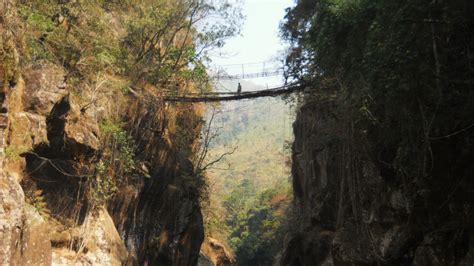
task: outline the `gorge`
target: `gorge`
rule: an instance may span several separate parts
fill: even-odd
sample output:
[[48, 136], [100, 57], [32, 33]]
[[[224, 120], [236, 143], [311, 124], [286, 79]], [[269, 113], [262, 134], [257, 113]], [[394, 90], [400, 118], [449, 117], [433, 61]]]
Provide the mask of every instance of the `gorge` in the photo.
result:
[[[474, 261], [474, 101], [473, 96], [474, 4], [467, 0], [399, 1], [299, 0], [286, 10], [280, 26], [282, 39], [288, 44], [284, 57], [285, 82], [299, 82], [305, 90], [280, 98], [265, 98], [250, 102], [233, 102], [229, 105], [163, 101], [167, 97], [207, 93], [218, 90], [207, 69], [207, 50], [222, 46], [228, 38], [238, 35], [243, 18], [237, 2], [227, 1], [173, 0], [113, 1], [0, 0], [0, 265], [383, 265], [473, 265]], [[219, 109], [225, 113], [210, 126], [210, 111]], [[241, 80], [244, 90], [263, 87]], [[225, 124], [217, 137], [208, 131]]]

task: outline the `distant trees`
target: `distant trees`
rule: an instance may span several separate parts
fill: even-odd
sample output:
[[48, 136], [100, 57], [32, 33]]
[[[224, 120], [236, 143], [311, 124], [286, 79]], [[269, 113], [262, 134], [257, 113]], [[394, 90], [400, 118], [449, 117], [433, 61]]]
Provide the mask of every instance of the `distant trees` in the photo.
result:
[[224, 206], [228, 213], [226, 222], [230, 232], [230, 243], [235, 252], [238, 265], [246, 266], [255, 265], [272, 265], [278, 252], [284, 249], [282, 245], [285, 232], [286, 221], [286, 213], [288, 210], [288, 203], [289, 197], [287, 187], [283, 186], [267, 189], [259, 193], [249, 179], [243, 179], [239, 185], [235, 187], [229, 196], [224, 202]]

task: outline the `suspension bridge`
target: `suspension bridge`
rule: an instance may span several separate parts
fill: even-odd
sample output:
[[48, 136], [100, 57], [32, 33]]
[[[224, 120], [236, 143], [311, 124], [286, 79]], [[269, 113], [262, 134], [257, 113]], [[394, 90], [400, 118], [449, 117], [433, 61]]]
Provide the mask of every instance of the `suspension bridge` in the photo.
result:
[[210, 76], [211, 81], [212, 80], [227, 80], [248, 79], [261, 78], [265, 77], [280, 76], [284, 75], [285, 72], [284, 72], [283, 68], [276, 68], [278, 69], [265, 70], [257, 72], [247, 73], [243, 72], [242, 74], [238, 74], [230, 75], [222, 71]]
[[[213, 102], [230, 101], [266, 97], [272, 97], [280, 95], [290, 94], [296, 92], [305, 90], [307, 87], [300, 83], [292, 83], [261, 90], [238, 92], [214, 92], [192, 93], [188, 93], [184, 95], [168, 95], [163, 97], [163, 100], [167, 102]], [[285, 74], [283, 67], [271, 68], [269, 69], [265, 67], [265, 63], [263, 63], [263, 67], [261, 71], [249, 72], [248, 74], [245, 70], [244, 64], [237, 64], [232, 66], [241, 67], [242, 74], [227, 74], [227, 71], [223, 71], [222, 68], [210, 75], [211, 80], [217, 82], [221, 80], [241, 80], [279, 76], [284, 76]]]
[[166, 96], [162, 99], [167, 102], [214, 102], [229, 101], [247, 99], [257, 98], [264, 97], [272, 97], [280, 95], [290, 94], [299, 91], [303, 91], [306, 87], [301, 84], [296, 83], [289, 84], [277, 87], [261, 90], [242, 92], [222, 92], [200, 93], [190, 93], [183, 96]]

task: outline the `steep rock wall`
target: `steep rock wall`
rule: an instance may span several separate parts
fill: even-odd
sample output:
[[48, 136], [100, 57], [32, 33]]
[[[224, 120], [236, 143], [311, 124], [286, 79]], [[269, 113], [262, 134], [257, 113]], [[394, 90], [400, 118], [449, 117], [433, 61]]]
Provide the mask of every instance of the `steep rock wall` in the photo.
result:
[[[197, 123], [190, 123], [189, 119], [196, 121], [200, 120], [199, 111], [188, 106], [172, 107], [153, 101], [154, 97], [149, 95], [142, 97], [137, 96], [128, 103], [128, 111], [124, 113], [124, 121], [128, 121], [126, 126], [135, 140], [138, 152], [137, 157], [150, 176], [146, 178], [132, 176], [119, 186], [119, 193], [108, 203], [108, 208], [126, 245], [132, 252], [140, 265], [195, 265], [198, 259], [200, 247], [204, 237], [203, 223], [199, 203], [199, 192], [197, 188], [198, 177], [193, 176], [193, 166], [189, 158], [189, 153], [193, 151], [194, 140], [198, 137], [200, 128]], [[139, 95], [148, 93], [143, 90]]]
[[[84, 164], [77, 159], [78, 156], [86, 156], [88, 151], [94, 150], [98, 148], [97, 125], [90, 117], [81, 116], [69, 101], [68, 92], [64, 90], [64, 70], [48, 63], [23, 68], [13, 88], [10, 84], [4, 86], [4, 100], [2, 104], [6, 119], [2, 128], [2, 165], [0, 172], [2, 185], [0, 194], [2, 229], [1, 257], [3, 265], [51, 265], [66, 263], [75, 263], [79, 265], [107, 264], [119, 265], [127, 261], [127, 252], [112, 223], [107, 223], [107, 214], [103, 212], [85, 213], [86, 200], [76, 201], [75, 194], [79, 199], [81, 178], [78, 174]], [[75, 223], [72, 219], [78, 207], [82, 211], [80, 223]]]
[[[147, 131], [139, 131], [135, 137], [144, 152], [141, 156], [141, 162], [150, 168], [149, 176], [137, 175], [120, 184], [116, 196], [108, 203], [114, 224], [107, 211], [90, 212], [90, 204], [86, 195], [86, 180], [91, 177], [86, 174], [93, 172], [94, 163], [90, 158], [99, 151], [98, 125], [94, 117], [81, 112], [64, 88], [64, 71], [51, 64], [28, 66], [23, 72], [23, 77], [14, 88], [6, 87], [5, 117], [1, 133], [4, 151], [8, 152], [6, 162], [2, 169], [1, 211], [3, 232], [1, 246], [5, 264], [39, 261], [45, 265], [77, 262], [84, 265], [105, 264], [119, 265], [125, 263], [144, 265], [196, 265], [203, 236], [202, 219], [198, 201], [199, 194], [184, 176], [192, 171], [192, 163], [172, 145], [171, 136], [161, 137], [159, 132], [168, 131], [167, 118], [159, 122], [154, 114], [167, 115], [163, 108], [154, 109], [153, 116], [148, 112], [152, 109], [140, 104], [140, 100], [131, 97], [130, 101], [143, 108], [138, 113], [124, 112], [126, 120], [130, 114], [150, 123], [154, 128]], [[45, 200], [40, 209], [31, 206], [35, 196]], [[133, 120], [128, 126], [140, 129], [142, 125], [135, 125]], [[25, 198], [25, 193], [31, 198], [29, 204]], [[143, 132], [153, 132], [149, 137]]]
[[431, 180], [400, 178], [384, 164], [383, 158], [371, 145], [370, 136], [335, 111], [336, 103], [329, 100], [313, 100], [308, 101], [300, 108], [294, 125], [295, 141], [293, 145], [293, 158], [294, 218], [292, 232], [288, 238], [286, 248], [280, 261], [280, 265], [472, 265], [474, 256], [474, 238], [472, 225], [474, 210], [474, 190], [472, 158], [472, 152], [455, 145], [456, 140], [450, 139], [432, 143], [435, 170]]
[[[98, 103], [86, 110], [79, 105], [78, 99], [66, 87], [66, 74], [63, 68], [51, 63], [41, 62], [21, 67], [18, 58], [19, 48], [3, 26], [5, 19], [4, 7], [10, 3], [2, 0], [2, 55], [14, 56], [10, 62], [3, 61], [0, 70], [1, 77], [0, 144], [0, 265], [62, 265], [192, 265], [196, 265], [203, 236], [202, 219], [198, 201], [199, 195], [189, 174], [194, 170], [189, 158], [193, 150], [192, 146], [199, 133], [199, 123], [185, 130], [191, 132], [179, 147], [175, 143], [180, 134], [179, 121], [193, 117], [195, 121], [200, 117], [196, 109], [177, 110], [150, 100], [132, 93], [126, 95], [108, 94]], [[121, 113], [120, 117], [128, 122], [125, 127], [137, 144], [137, 157], [145, 171], [126, 178], [121, 182], [115, 197], [109, 201], [108, 209], [101, 208], [93, 210], [88, 194], [90, 180], [94, 178], [94, 168], [101, 151], [101, 142], [98, 123], [112, 112], [105, 107], [106, 103], [114, 107], [113, 112]], [[131, 110], [132, 105], [138, 108]]]
[[25, 265], [29, 264], [46, 265], [51, 264], [51, 245], [48, 239], [47, 225], [44, 218], [40, 215], [30, 206], [25, 204], [25, 195], [20, 185], [21, 176], [17, 171], [8, 171], [8, 158], [12, 151], [9, 145], [11, 139], [12, 121], [10, 108], [15, 111], [21, 108], [21, 102], [10, 106], [8, 98], [9, 89], [14, 88], [23, 89], [23, 84], [18, 71], [19, 58], [18, 49], [14, 32], [18, 26], [12, 18], [14, 14], [12, 7], [15, 1], [0, 1], [0, 265]]
[[[1, 0], [0, 5], [0, 216], [0, 265], [195, 265], [198, 259], [200, 246], [204, 236], [202, 219], [198, 201], [200, 192], [196, 183], [202, 182], [193, 177], [194, 166], [190, 160], [200, 129], [200, 110], [196, 108], [166, 106], [158, 100], [155, 88], [127, 93], [120, 92], [113, 88], [104, 88], [99, 96], [88, 94], [86, 81], [74, 83], [77, 88], [68, 83], [66, 70], [59, 65], [43, 61], [27, 65], [21, 60], [25, 55], [20, 22], [15, 11], [15, 0]], [[124, 130], [137, 146], [135, 157], [137, 164], [134, 173], [120, 176], [115, 197], [108, 200], [107, 206], [100, 207], [91, 197], [91, 190], [100, 180], [96, 167], [103, 156], [104, 145], [99, 128], [100, 123], [112, 117], [125, 121]]]

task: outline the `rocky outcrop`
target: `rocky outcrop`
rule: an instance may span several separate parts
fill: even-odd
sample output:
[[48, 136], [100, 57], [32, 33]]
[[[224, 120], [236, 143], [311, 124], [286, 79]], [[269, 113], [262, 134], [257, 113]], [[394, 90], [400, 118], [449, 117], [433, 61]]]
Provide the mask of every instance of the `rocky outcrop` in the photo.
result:
[[[136, 128], [149, 128], [132, 133], [139, 147], [137, 157], [142, 169], [135, 174], [122, 177], [115, 197], [110, 200], [107, 209], [93, 210], [88, 183], [94, 176], [94, 168], [101, 151], [101, 143], [97, 118], [90, 111], [84, 112], [74, 100], [64, 86], [64, 71], [50, 62], [25, 67], [15, 87], [7, 87], [4, 96], [5, 118], [1, 122], [2, 149], [5, 163], [0, 170], [0, 255], [2, 264], [29, 265], [33, 261], [39, 265], [157, 265], [193, 265], [197, 263], [203, 233], [202, 218], [198, 202], [199, 192], [186, 176], [193, 172], [193, 167], [186, 154], [182, 154], [171, 138], [178, 133], [176, 122], [183, 113], [179, 112], [167, 114], [163, 106], [151, 106], [141, 104], [140, 99], [128, 94], [127, 107], [134, 104], [138, 109], [123, 111], [123, 118], [131, 123], [126, 125], [130, 133]], [[195, 114], [192, 109], [183, 115]], [[190, 142], [184, 145], [192, 145], [194, 139], [190, 138]], [[200, 133], [197, 126], [195, 132]]]
[[207, 237], [203, 243], [201, 247], [200, 258], [199, 256], [198, 266], [228, 266], [235, 265], [236, 261], [232, 255], [225, 246], [216, 239], [209, 237]]
[[36, 212], [33, 207], [25, 204], [23, 191], [17, 181], [12, 177], [6, 174], [4, 171], [0, 170], [0, 264], [5, 265], [51, 265], [51, 245], [49, 241], [49, 229], [43, 217]]
[[[87, 90], [89, 80], [81, 76], [72, 84], [66, 78], [72, 71], [52, 62], [40, 60], [27, 64], [25, 58], [26, 53], [20, 32], [22, 20], [15, 14], [15, 0], [1, 0], [0, 5], [0, 265], [196, 265], [199, 255], [199, 251], [204, 235], [199, 198], [203, 180], [199, 177], [194, 178], [195, 168], [190, 160], [200, 129], [200, 111], [192, 107], [169, 107], [157, 100], [156, 88], [127, 94], [105, 81], [92, 90]], [[112, 167], [106, 167], [99, 173], [100, 162], [106, 157], [114, 164], [119, 159], [107, 153], [99, 125], [102, 121], [126, 121], [119, 124], [122, 140], [131, 138], [136, 147], [131, 154], [133, 162], [130, 171], [114, 173]], [[105, 188], [113, 179], [115, 197], [103, 196]], [[121, 84], [128, 84], [122, 77], [110, 77], [111, 81], [119, 78]]]
[[128, 112], [124, 114], [128, 129], [132, 134], [139, 152], [138, 157], [148, 172], [149, 178], [138, 177], [126, 178], [119, 188], [120, 192], [109, 202], [108, 208], [125, 243], [140, 265], [195, 265], [198, 259], [200, 247], [204, 237], [204, 231], [202, 217], [199, 205], [198, 177], [192, 176], [193, 166], [189, 160], [186, 152], [192, 144], [199, 133], [199, 127], [193, 128], [191, 123], [187, 129], [191, 135], [191, 143], [186, 143], [181, 147], [177, 145], [174, 139], [179, 132], [179, 121], [196, 115], [194, 111], [186, 108], [165, 112], [163, 105], [140, 98], [131, 100]]
[[293, 150], [294, 223], [279, 265], [471, 265], [473, 254], [472, 222], [474, 215], [474, 183], [472, 178], [474, 171], [472, 164], [468, 163], [473, 157], [472, 153], [454, 145], [455, 140], [432, 141], [434, 170], [430, 180], [419, 178], [412, 179], [397, 175], [384, 162], [383, 153], [378, 153], [364, 129], [359, 129], [335, 111], [335, 102], [328, 100], [311, 100], [301, 107], [294, 125], [295, 139]]
[[[102, 209], [95, 213], [88, 215], [82, 226], [60, 232], [56, 232], [51, 238], [51, 242], [54, 247], [52, 258], [53, 264], [60, 265], [123, 265], [128, 263], [128, 253], [123, 242], [118, 233], [111, 218], [106, 210]], [[83, 253], [82, 257], [77, 255]]]
[[68, 95], [68, 91], [65, 89], [66, 85], [65, 80], [65, 72], [62, 68], [51, 63], [46, 62], [41, 64], [34, 64], [27, 67], [23, 72], [26, 86], [22, 99], [25, 111], [28, 112], [44, 116], [48, 116], [53, 108], [53, 106], [59, 102], [63, 98]]
[[[98, 149], [98, 124], [89, 118], [80, 115], [79, 111], [69, 102], [68, 93], [62, 91], [57, 93], [58, 97], [54, 98], [53, 95], [38, 97], [41, 93], [36, 91], [48, 87], [52, 92], [63, 88], [50, 88], [48, 84], [59, 84], [64, 81], [64, 72], [49, 63], [31, 68], [27, 68], [14, 87], [6, 87], [2, 104], [7, 118], [1, 128], [2, 148], [0, 175], [0, 223], [1, 231], [0, 256], [2, 265], [64, 265], [65, 261], [88, 265], [102, 264], [119, 265], [127, 261], [127, 252], [107, 212], [90, 213], [78, 227], [67, 223], [77, 206], [75, 198], [70, 195], [78, 195], [78, 180], [74, 175], [78, 172], [75, 167], [81, 164], [77, 158]], [[87, 232], [59, 245], [54, 235], [64, 231], [64, 229]], [[36, 82], [43, 85], [30, 91], [29, 87]], [[82, 250], [73, 248], [80, 239]], [[65, 246], [70, 247], [67, 254], [63, 253]]]
[[[88, 202], [86, 198], [84, 185], [91, 172], [92, 156], [99, 149], [98, 130], [98, 124], [93, 118], [81, 113], [78, 107], [71, 101], [68, 93], [55, 93], [59, 97], [54, 98], [49, 97], [42, 98], [35, 97], [38, 93], [29, 98], [27, 93], [31, 85], [25, 84], [25, 89], [22, 97], [25, 111], [17, 113], [26, 116], [32, 116], [36, 119], [31, 123], [19, 124], [23, 120], [13, 122], [19, 126], [14, 127], [10, 133], [12, 137], [11, 145], [21, 146], [22, 154], [25, 158], [27, 175], [22, 180], [23, 186], [30, 194], [37, 190], [41, 191], [47, 205], [48, 210], [64, 222], [68, 219], [82, 223], [88, 209]], [[64, 75], [58, 75], [57, 67], [50, 64], [28, 68], [25, 72], [25, 80], [35, 84], [35, 77], [39, 77], [38, 83], [50, 84], [54, 86], [64, 81]], [[49, 91], [62, 90], [59, 87]], [[26, 131], [18, 131], [22, 126]], [[39, 68], [43, 74], [37, 74]], [[36, 102], [44, 100], [40, 105]], [[38, 130], [34, 130], [35, 123]], [[44, 110], [49, 111], [43, 115]], [[17, 102], [12, 97], [11, 101]], [[49, 103], [53, 99], [57, 101]]]
[[[14, 20], [12, 7], [13, 1], [0, 1], [0, 8], [0, 110], [0, 265], [51, 265], [51, 245], [49, 241], [49, 229], [46, 221], [32, 206], [25, 203], [25, 194], [19, 183], [22, 175], [18, 172], [10, 172], [6, 162], [18, 151], [12, 149], [10, 145], [12, 137], [10, 133], [14, 126], [12, 121], [21, 120], [20, 124], [29, 127], [34, 119], [33, 115], [31, 116], [14, 113], [9, 110], [9, 92], [16, 87], [19, 91], [24, 88], [18, 72], [19, 57], [13, 32], [17, 26]], [[20, 100], [16, 105], [11, 105], [13, 110], [21, 108], [22, 104]], [[25, 139], [25, 146], [31, 146], [30, 139]], [[19, 127], [20, 132], [27, 128]]]

